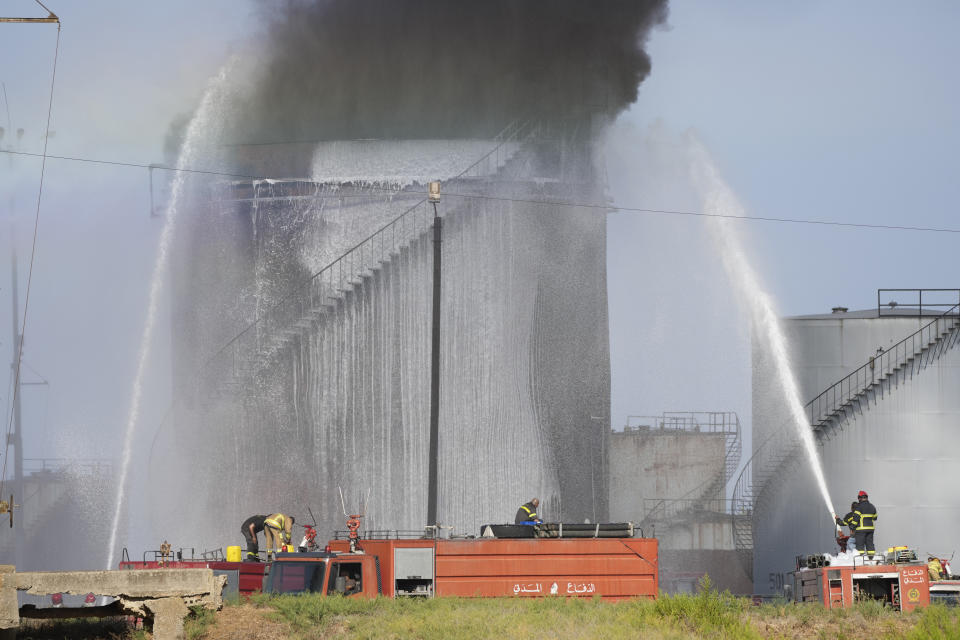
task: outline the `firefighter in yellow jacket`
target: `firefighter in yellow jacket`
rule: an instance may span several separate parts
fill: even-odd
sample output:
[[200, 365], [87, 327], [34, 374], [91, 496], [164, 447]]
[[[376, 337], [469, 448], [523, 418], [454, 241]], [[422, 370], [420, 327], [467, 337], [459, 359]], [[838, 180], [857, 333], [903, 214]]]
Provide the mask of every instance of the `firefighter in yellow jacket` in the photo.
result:
[[289, 516], [281, 513], [276, 513], [267, 517], [264, 521], [264, 529], [268, 559], [274, 552], [274, 548], [278, 551], [284, 550], [284, 545], [289, 544], [292, 538], [292, 527], [295, 520], [293, 516]]

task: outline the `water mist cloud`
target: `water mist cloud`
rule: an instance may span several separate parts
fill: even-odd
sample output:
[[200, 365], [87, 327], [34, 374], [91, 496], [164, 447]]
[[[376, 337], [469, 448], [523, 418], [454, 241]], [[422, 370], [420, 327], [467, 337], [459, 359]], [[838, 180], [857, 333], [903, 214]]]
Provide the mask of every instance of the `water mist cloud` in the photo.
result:
[[650, 58], [643, 48], [651, 28], [664, 22], [667, 14], [667, 0], [555, 0], [549, 1], [489, 0], [469, 4], [444, 0], [290, 0], [262, 5], [266, 35], [265, 52], [232, 136], [237, 143], [357, 138], [437, 138], [488, 137], [516, 118], [567, 119], [596, 114], [614, 116], [636, 100], [638, 86], [651, 70]]

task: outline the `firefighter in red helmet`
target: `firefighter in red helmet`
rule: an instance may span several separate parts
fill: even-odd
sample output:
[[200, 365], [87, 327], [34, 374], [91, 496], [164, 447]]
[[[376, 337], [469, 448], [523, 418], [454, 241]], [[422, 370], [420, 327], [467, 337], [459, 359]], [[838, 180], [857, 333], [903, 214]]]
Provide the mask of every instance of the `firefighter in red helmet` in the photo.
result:
[[856, 548], [859, 555], [865, 554], [872, 559], [875, 554], [874, 538], [875, 526], [875, 522], [877, 518], [877, 508], [868, 500], [868, 494], [862, 490], [858, 494], [858, 499], [857, 508], [853, 511], [859, 519], [856, 525], [855, 534]]

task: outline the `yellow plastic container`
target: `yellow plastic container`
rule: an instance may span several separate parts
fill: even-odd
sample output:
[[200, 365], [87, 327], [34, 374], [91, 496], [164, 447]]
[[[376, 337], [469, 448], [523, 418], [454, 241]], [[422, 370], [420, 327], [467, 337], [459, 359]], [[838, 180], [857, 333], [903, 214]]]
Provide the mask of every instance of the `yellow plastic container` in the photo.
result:
[[226, 549], [226, 562], [241, 562], [242, 558], [241, 547], [239, 546], [228, 546]]

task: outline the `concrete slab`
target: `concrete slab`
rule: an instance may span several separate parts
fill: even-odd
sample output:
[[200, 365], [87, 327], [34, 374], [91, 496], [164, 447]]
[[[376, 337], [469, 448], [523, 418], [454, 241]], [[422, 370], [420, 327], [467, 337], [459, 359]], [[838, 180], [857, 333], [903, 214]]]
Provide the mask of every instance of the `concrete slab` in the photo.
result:
[[14, 588], [33, 594], [66, 593], [80, 595], [91, 593], [107, 596], [135, 598], [159, 598], [173, 596], [187, 597], [194, 596], [212, 598], [211, 603], [219, 608], [221, 589], [216, 588], [216, 579], [212, 569], [188, 569], [118, 570], [59, 572], [36, 572], [14, 573]]
[[33, 572], [17, 573], [11, 565], [0, 565], [0, 640], [8, 630], [17, 630], [20, 618], [17, 600], [17, 590], [40, 595], [58, 593], [81, 595], [89, 593], [117, 598], [117, 607], [122, 613], [152, 618], [154, 640], [180, 640], [184, 637], [183, 622], [191, 606], [199, 605], [212, 609], [222, 608], [222, 593], [227, 576], [217, 575], [210, 569], [172, 569], [48, 572]]

